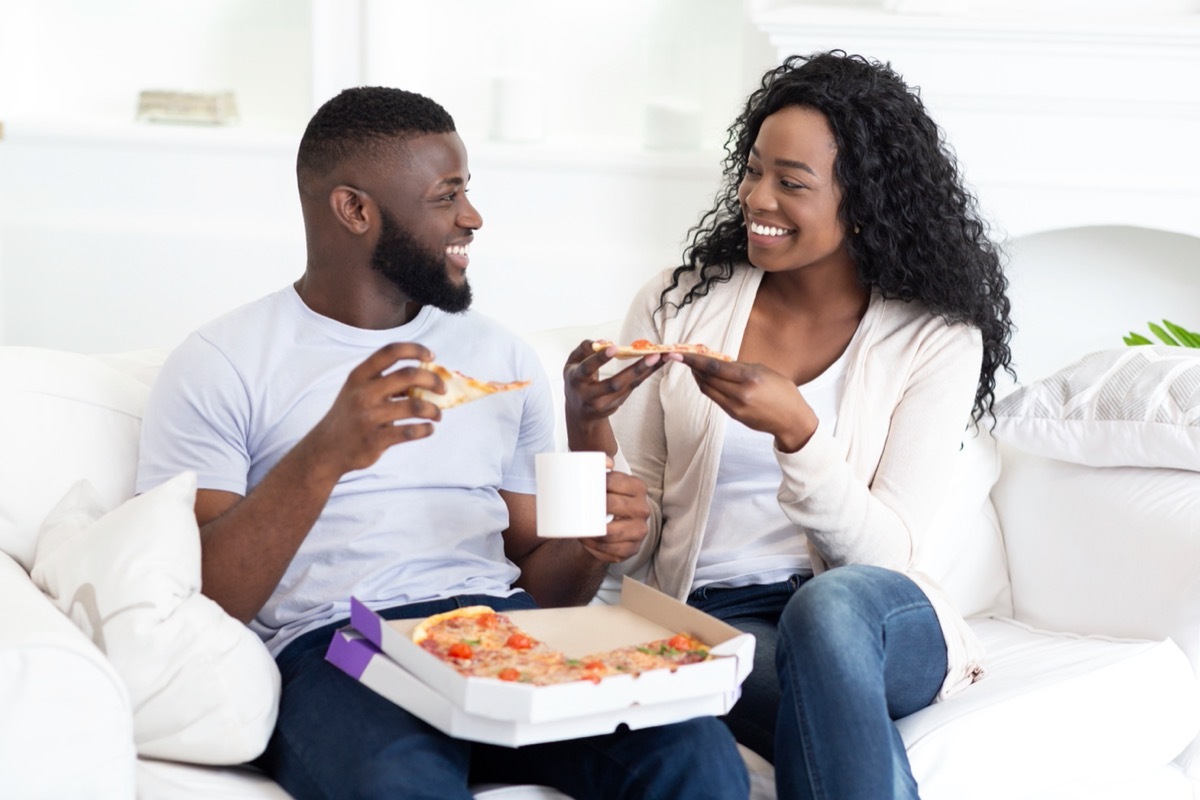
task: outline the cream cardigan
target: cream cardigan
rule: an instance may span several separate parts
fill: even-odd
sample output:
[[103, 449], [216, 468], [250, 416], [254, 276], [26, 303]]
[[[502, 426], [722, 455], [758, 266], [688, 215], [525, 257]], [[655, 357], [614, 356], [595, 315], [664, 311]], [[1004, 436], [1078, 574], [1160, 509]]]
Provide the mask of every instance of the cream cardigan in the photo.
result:
[[[939, 700], [982, 676], [983, 649], [947, 596], [920, 570], [923, 536], [941, 501], [969, 419], [982, 357], [981, 336], [975, 327], [947, 323], [917, 303], [886, 300], [875, 293], [849, 347], [845, 388], [834, 431], [820, 427], [800, 452], [776, 454], [783, 476], [777, 499], [786, 515], [806, 533], [815, 573], [844, 564], [871, 564], [899, 571], [913, 579], [930, 599], [944, 631], [949, 658]], [[727, 415], [699, 391], [687, 368], [674, 363], [657, 372], [628, 399], [612, 420], [620, 450], [617, 463], [645, 481], [652, 510], [649, 533], [641, 554], [622, 570], [644, 573], [648, 583], [682, 600], [690, 591], [715, 484]], [[708, 294], [677, 311], [669, 305], [656, 314], [661, 290], [669, 284], [670, 269], [648, 282], [635, 297], [622, 327], [621, 341], [698, 342], [737, 356], [763, 272], [743, 265], [728, 282], [713, 285]], [[678, 299], [694, 279], [690, 274], [671, 296]]]

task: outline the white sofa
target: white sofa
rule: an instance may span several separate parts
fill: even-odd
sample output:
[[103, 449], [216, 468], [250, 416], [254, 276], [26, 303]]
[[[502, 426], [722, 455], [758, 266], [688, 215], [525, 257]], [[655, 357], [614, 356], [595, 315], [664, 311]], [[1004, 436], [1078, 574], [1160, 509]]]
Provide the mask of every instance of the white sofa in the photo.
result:
[[[985, 678], [964, 692], [899, 722], [924, 800], [999, 798], [1192, 798], [1200, 795], [1200, 578], [1200, 447], [1194, 406], [1188, 424], [1159, 423], [1156, 436], [1181, 449], [1158, 465], [1153, 452], [1099, 456], [1098, 463], [1137, 463], [1141, 466], [1091, 466], [1110, 439], [1107, 432], [1068, 433], [1050, 399], [1013, 394], [997, 429], [1002, 445], [986, 434], [968, 439], [938, 526], [939, 576], [969, 615], [991, 654]], [[158, 529], [130, 504], [141, 403], [162, 355], [156, 351], [103, 356], [4, 346], [0, 350], [0, 609], [0, 798], [283, 798], [284, 792], [261, 774], [239, 765], [261, 742], [272, 721], [273, 664], [207, 607], [197, 612], [226, 638], [206, 672], [179, 673], [162, 634], [198, 596], [193, 542], [180, 518], [188, 512], [186, 480], [153, 504], [186, 564], [170, 591], [140, 604], [151, 619], [113, 632], [108, 620], [64, 615], [62, 592], [110, 588], [136, 596], [146, 577], [177, 569], [168, 557], [158, 562], [121, 561], [114, 552], [158, 546]], [[583, 336], [612, 334], [608, 325], [555, 331], [533, 337], [554, 384], [564, 356]], [[478, 787], [479, 798], [562, 797], [532, 787]], [[771, 797], [770, 766], [751, 758], [756, 797]], [[168, 632], [167, 645], [189, 652], [212, 637]], [[80, 478], [95, 487], [91, 505], [78, 499], [61, 502]], [[1124, 444], [1141, 442], [1134, 422], [1120, 424]], [[190, 679], [174, 705], [159, 700]], [[199, 712], [190, 705], [207, 692], [214, 703]]]

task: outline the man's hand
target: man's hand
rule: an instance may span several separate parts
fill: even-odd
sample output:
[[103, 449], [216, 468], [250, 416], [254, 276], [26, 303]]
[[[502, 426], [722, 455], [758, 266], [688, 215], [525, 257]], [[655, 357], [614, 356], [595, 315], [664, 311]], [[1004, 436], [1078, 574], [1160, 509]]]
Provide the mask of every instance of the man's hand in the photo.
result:
[[779, 449], [784, 452], [795, 452], [802, 448], [815, 432], [818, 422], [816, 415], [791, 380], [763, 365], [724, 361], [719, 359], [691, 354], [673, 354], [669, 360], [678, 360], [690, 367], [701, 392], [733, 417], [751, 429], [772, 434]]
[[[606, 563], [618, 563], [636, 555], [647, 533], [650, 511], [644, 482], [638, 478], [624, 473], [610, 471], [607, 475], [606, 511], [614, 518], [607, 524], [607, 532], [604, 537], [579, 539], [580, 543], [591, 556]], [[609, 459], [610, 469], [613, 462]]]
[[[414, 343], [394, 343], [379, 349], [351, 371], [331, 408], [314, 428], [293, 447], [245, 498], [226, 492], [198, 491], [195, 512], [201, 528], [203, 592], [233, 616], [248, 623], [265, 604], [325, 506], [338, 481], [347, 471], [369, 467], [393, 444], [429, 437], [441, 411], [427, 401], [410, 399], [405, 393], [416, 386], [443, 393], [442, 380], [430, 371], [409, 366], [384, 374], [400, 360], [430, 361], [434, 357], [425, 347]], [[403, 423], [410, 419], [424, 419], [432, 422]]]
[[659, 354], [650, 354], [605, 380], [598, 377], [599, 370], [611, 360], [616, 351], [615, 345], [598, 352], [594, 351], [591, 340], [585, 340], [569, 355], [563, 370], [566, 420], [568, 442], [572, 450], [602, 450], [613, 456], [617, 447], [608, 419], [624, 402], [637, 387], [666, 363]]
[[[332, 406], [310, 434], [318, 452], [327, 454], [339, 475], [373, 465], [387, 449], [396, 444], [426, 438], [434, 432], [433, 422], [441, 420], [441, 410], [427, 401], [407, 397], [408, 390], [417, 386], [440, 394], [445, 391], [442, 379], [432, 372], [412, 366], [386, 372], [400, 360], [433, 361], [433, 354], [424, 346], [414, 343], [392, 343], [378, 350], [352, 370]], [[405, 422], [413, 419], [425, 419], [431, 422]]]

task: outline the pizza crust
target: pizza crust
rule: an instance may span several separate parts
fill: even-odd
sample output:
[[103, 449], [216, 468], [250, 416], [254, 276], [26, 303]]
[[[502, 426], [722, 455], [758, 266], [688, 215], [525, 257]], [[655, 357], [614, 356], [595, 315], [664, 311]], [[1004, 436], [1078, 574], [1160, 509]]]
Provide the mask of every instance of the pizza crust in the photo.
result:
[[412, 642], [419, 644], [428, 637], [431, 629], [438, 624], [446, 620], [458, 617], [481, 616], [485, 614], [495, 614], [494, 610], [490, 607], [485, 605], [478, 605], [474, 606], [462, 607], [429, 616], [416, 625], [412, 633]]

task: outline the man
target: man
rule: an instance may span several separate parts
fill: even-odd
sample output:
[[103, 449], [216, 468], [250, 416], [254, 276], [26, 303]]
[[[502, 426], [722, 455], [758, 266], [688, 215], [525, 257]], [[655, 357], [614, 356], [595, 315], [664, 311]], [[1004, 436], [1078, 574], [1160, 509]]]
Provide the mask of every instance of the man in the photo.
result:
[[[469, 798], [469, 781], [526, 782], [553, 785], [576, 798], [671, 796], [731, 798], [747, 794], [747, 777], [732, 740], [718, 720], [706, 718], [661, 728], [513, 749], [468, 743], [442, 734], [327, 664], [322, 657], [333, 631], [346, 623], [352, 594], [387, 617], [418, 617], [480, 602], [501, 610], [587, 602], [607, 566], [636, 552], [646, 532], [645, 486], [627, 474], [610, 475], [607, 508], [614, 517], [604, 538], [589, 540], [537, 540], [534, 530], [533, 455], [552, 448], [554, 421], [547, 382], [531, 349], [497, 323], [469, 311], [468, 248], [483, 220], [467, 198], [467, 156], [448, 113], [428, 98], [390, 88], [346, 90], [317, 110], [302, 139], [296, 164], [308, 253], [305, 273], [295, 284], [220, 318], [189, 337], [165, 364], [146, 410], [137, 488], [143, 492], [187, 468], [198, 472], [196, 515], [201, 528], [203, 591], [261, 635], [276, 658], [283, 680], [279, 722], [261, 763], [295, 798]], [[407, 397], [408, 389], [445, 390], [436, 374], [415, 366], [436, 356], [441, 364], [490, 380], [533, 379], [530, 389], [497, 395], [442, 414], [431, 402]]]

